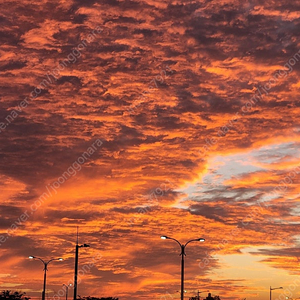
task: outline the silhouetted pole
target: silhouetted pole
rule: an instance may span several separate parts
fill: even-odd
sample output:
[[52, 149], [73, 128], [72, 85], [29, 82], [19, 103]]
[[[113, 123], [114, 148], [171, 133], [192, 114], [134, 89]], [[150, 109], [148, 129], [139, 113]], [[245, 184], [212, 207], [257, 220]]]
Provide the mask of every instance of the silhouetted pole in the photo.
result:
[[274, 290], [279, 289], [283, 289], [283, 287], [273, 288], [272, 289], [270, 285], [270, 300], [271, 300], [272, 296], [271, 298], [271, 291]]
[[88, 244], [78, 245], [78, 226], [77, 229], [77, 239], [75, 251], [75, 260], [74, 277], [74, 291], [73, 300], [76, 300], [77, 296], [77, 285], [78, 269], [78, 254], [79, 250], [78, 249], [82, 247], [91, 247]]
[[76, 244], [75, 253], [75, 267], [74, 282], [74, 298], [72, 299], [76, 300], [77, 294], [77, 284], [78, 268], [78, 248], [79, 248], [78, 244]]
[[181, 255], [180, 253], [181, 257], [181, 299], [183, 300], [184, 286], [184, 257], [186, 254], [184, 252], [185, 247], [182, 244], [181, 246]]
[[43, 289], [42, 296], [42, 300], [45, 300], [46, 284], [46, 278], [47, 264], [45, 264], [44, 269], [44, 278]]
[[187, 242], [185, 243], [187, 244], [182, 244], [177, 240], [173, 238], [165, 236], [161, 236], [161, 239], [169, 239], [173, 240], [178, 243], [181, 249], [181, 254], [180, 252], [181, 258], [181, 300], [185, 299], [184, 298], [184, 256], [186, 256], [185, 252], [185, 248], [190, 242], [197, 241], [204, 242], [205, 240], [204, 238], [200, 238], [191, 240]]

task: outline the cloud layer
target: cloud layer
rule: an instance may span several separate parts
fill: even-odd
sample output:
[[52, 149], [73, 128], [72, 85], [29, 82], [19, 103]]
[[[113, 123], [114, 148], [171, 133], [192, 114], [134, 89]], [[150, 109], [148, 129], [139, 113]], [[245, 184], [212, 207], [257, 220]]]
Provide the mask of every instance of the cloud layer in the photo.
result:
[[[224, 299], [240, 298], [261, 299], [268, 296], [269, 285], [288, 285], [294, 281], [298, 268], [298, 247], [300, 155], [299, 94], [300, 81], [299, 2], [271, 1], [263, 4], [258, 1], [151, 1], [112, 0], [100, 1], [9, 1], [2, 4], [0, 38], [0, 170], [2, 197], [0, 208], [0, 233], [1, 255], [0, 288], [24, 290], [33, 298], [41, 295], [42, 266], [40, 262], [27, 260], [28, 254], [44, 258], [63, 257], [65, 262], [50, 262], [48, 275], [47, 294], [50, 299], [61, 290], [63, 284], [73, 279], [74, 253], [77, 225], [80, 232], [80, 243], [89, 243], [92, 247], [80, 250], [80, 266], [90, 265], [89, 270], [83, 272], [78, 290], [80, 296], [115, 296], [121, 299], [179, 298], [180, 282], [180, 248], [171, 241], [163, 241], [158, 238], [165, 233], [183, 242], [202, 236], [207, 240], [202, 245], [190, 244], [186, 250], [186, 288], [191, 298], [199, 290], [208, 290]], [[229, 271], [245, 262], [244, 271], [252, 273], [249, 257], [260, 267], [250, 276]], [[258, 274], [268, 274], [269, 281], [256, 282]]]

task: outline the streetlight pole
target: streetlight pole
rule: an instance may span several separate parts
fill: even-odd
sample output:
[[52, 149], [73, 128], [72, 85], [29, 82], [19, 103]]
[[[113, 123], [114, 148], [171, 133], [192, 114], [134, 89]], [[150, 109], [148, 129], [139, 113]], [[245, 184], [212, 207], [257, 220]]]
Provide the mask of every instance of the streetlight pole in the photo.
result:
[[91, 247], [88, 244], [78, 245], [78, 226], [77, 228], [77, 238], [75, 250], [75, 259], [74, 282], [74, 289], [73, 300], [77, 300], [77, 285], [78, 269], [78, 249], [82, 247]]
[[42, 300], [45, 300], [46, 284], [46, 278], [47, 264], [44, 263], [44, 274], [43, 289], [42, 296]]
[[62, 285], [66, 287], [66, 300], [68, 300], [68, 287], [73, 285], [71, 283], [67, 285], [65, 284]]
[[203, 238], [194, 239], [190, 240], [184, 244], [182, 244], [177, 240], [173, 238], [166, 236], [161, 236], [161, 239], [170, 239], [175, 241], [179, 245], [181, 249], [181, 254], [180, 252], [181, 258], [181, 300], [185, 299], [184, 298], [184, 256], [186, 256], [185, 249], [187, 245], [191, 242], [196, 241], [203, 242], [206, 240]]
[[41, 261], [44, 265], [44, 278], [43, 287], [42, 296], [42, 300], [45, 300], [46, 286], [46, 273], [48, 269], [47, 268], [48, 265], [51, 261], [56, 260], [62, 261], [63, 259], [61, 258], [57, 258], [51, 259], [47, 262], [46, 262], [42, 259], [38, 257], [34, 256], [29, 256], [30, 259], [37, 259]]
[[181, 300], [183, 300], [184, 296], [183, 297], [184, 293], [184, 256], [186, 255], [185, 252], [185, 246], [181, 244], [180, 247], [181, 245], [181, 255], [180, 253], [181, 257]]
[[271, 288], [271, 285], [270, 288], [270, 300], [272, 299], [272, 293], [271, 295], [272, 290], [281, 289], [283, 289], [283, 287]]

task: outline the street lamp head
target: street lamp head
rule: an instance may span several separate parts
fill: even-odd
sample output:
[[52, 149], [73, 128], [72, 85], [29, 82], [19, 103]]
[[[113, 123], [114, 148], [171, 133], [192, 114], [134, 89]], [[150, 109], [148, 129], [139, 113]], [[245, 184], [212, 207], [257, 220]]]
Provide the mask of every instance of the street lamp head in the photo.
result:
[[199, 238], [199, 240], [198, 238], [199, 242], [204, 242], [206, 240], [203, 238]]
[[273, 288], [270, 286], [270, 291], [279, 289], [283, 289], [283, 287], [279, 287]]
[[56, 260], [63, 261], [63, 258], [59, 258]]
[[67, 288], [72, 286], [72, 283], [67, 284], [69, 285], [63, 284], [63, 286], [67, 287]]
[[167, 239], [169, 237], [165, 236], [161, 236], [161, 239]]
[[90, 247], [90, 245], [86, 244], [82, 244], [84, 245], [77, 245], [75, 246], [79, 248], [86, 247]]
[[36, 257], [31, 255], [30, 254], [29, 259], [34, 259]]

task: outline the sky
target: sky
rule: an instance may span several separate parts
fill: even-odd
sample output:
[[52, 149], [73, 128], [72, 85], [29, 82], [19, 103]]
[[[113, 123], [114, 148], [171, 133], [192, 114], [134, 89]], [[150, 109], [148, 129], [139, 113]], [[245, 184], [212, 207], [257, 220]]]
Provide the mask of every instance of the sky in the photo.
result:
[[[46, 300], [65, 300], [64, 284], [72, 284], [74, 276], [74, 262], [77, 227], [79, 231], [79, 245], [90, 244], [89, 248], [79, 248], [79, 282], [77, 291], [79, 296], [117, 297], [121, 300], [180, 299], [180, 247], [174, 240], [161, 240], [162, 234], [171, 237], [183, 244], [195, 238], [206, 238], [204, 243], [193, 241], [185, 248], [185, 298], [194, 297], [199, 290], [204, 297], [209, 292], [225, 300], [267, 300], [272, 286], [272, 300], [297, 299], [300, 295], [299, 263], [300, 137], [299, 113], [300, 65], [300, 1], [178, 0], [21, 0], [1, 0], [0, 16], [0, 181], [1, 189], [0, 220], [0, 290], [25, 291], [33, 300], [40, 299], [43, 283], [43, 264], [37, 259], [30, 260], [28, 256], [33, 255], [46, 261], [63, 257], [63, 261], [54, 260], [48, 264]], [[69, 287], [69, 300], [73, 295], [73, 288]]]

